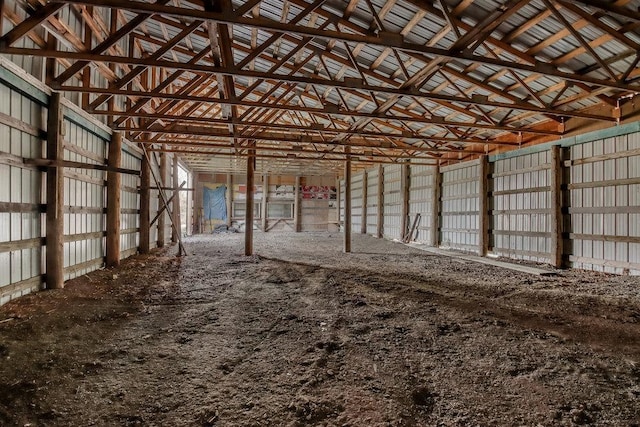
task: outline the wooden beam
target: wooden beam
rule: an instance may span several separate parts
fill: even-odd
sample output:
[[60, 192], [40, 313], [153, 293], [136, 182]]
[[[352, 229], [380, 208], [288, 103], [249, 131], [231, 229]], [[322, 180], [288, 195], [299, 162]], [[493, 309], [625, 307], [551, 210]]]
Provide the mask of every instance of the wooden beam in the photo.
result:
[[[120, 222], [121, 190], [121, 174], [117, 172], [112, 171], [107, 173], [107, 193], [106, 238], [106, 267], [117, 267], [120, 263]], [[122, 147], [122, 134], [119, 132], [114, 132], [108, 147], [108, 165], [114, 169], [121, 167]]]
[[[277, 159], [316, 162], [341, 162], [345, 160], [343, 153], [327, 153], [321, 152], [314, 156], [288, 155], [287, 153], [275, 154], [270, 154], [260, 153], [253, 155], [253, 157], [260, 158]], [[239, 158], [251, 156], [246, 150], [241, 151], [205, 151], [194, 149], [189, 150], [185, 149], [169, 149], [155, 148], [147, 151], [152, 152], [179, 153], [186, 155], [189, 154], [194, 155], [228, 157], [235, 157]], [[353, 163], [366, 164], [399, 164], [398, 160], [383, 160], [375, 158], [369, 158], [362, 155], [354, 155], [350, 158]], [[419, 157], [417, 161], [411, 163], [414, 165], [422, 165], [431, 166], [435, 164], [430, 158]], [[460, 159], [445, 159], [451, 162], [458, 162]], [[262, 151], [266, 151], [264, 147], [260, 147]], [[388, 156], [393, 159], [395, 156]], [[232, 150], [232, 146], [228, 148]], [[332, 157], [328, 156], [336, 155]]]
[[[47, 170], [46, 183], [46, 283], [47, 289], [63, 289], [64, 283], [64, 169], [60, 167], [52, 167]], [[49, 98], [47, 128], [47, 159], [55, 162], [63, 159], [63, 113], [61, 103], [62, 95], [58, 92], [53, 92]]]
[[351, 253], [351, 230], [352, 218], [351, 179], [352, 179], [351, 162], [349, 154], [350, 152], [350, 147], [345, 147], [345, 151], [346, 159], [344, 165], [344, 180], [345, 184], [344, 205], [344, 238], [343, 253]]
[[301, 232], [301, 199], [300, 195], [301, 177], [297, 174], [295, 178], [294, 197], [294, 228], [295, 232]]
[[409, 214], [410, 192], [410, 165], [408, 163], [401, 165], [401, 207], [400, 230], [400, 234], [399, 238], [404, 241], [409, 231]]
[[551, 146], [550, 190], [550, 217], [551, 251], [550, 258], [552, 267], [563, 268], [563, 251], [562, 200], [563, 168], [562, 155], [562, 148], [558, 145]]
[[[389, 138], [400, 141], [413, 141], [418, 142], [429, 141], [449, 143], [487, 144], [518, 146], [518, 142], [514, 140], [513, 142], [471, 137], [461, 138], [423, 134], [417, 131], [408, 136], [406, 133], [392, 132], [370, 131], [358, 129], [345, 129], [326, 127], [316, 127], [248, 120], [238, 121], [231, 121], [227, 119], [220, 119], [198, 116], [188, 116], [142, 112], [133, 112], [114, 110], [98, 110], [91, 113], [95, 115], [100, 115], [156, 119], [170, 122], [191, 123], [199, 123], [205, 125], [210, 125], [202, 128], [210, 131], [213, 135], [231, 138], [244, 136], [244, 132], [252, 131], [256, 128], [272, 129], [288, 135], [296, 135], [300, 137], [304, 135], [337, 135], [341, 134], [365, 137], [367, 141], [384, 139], [388, 140]], [[343, 145], [360, 146], [351, 139], [347, 141], [333, 140], [330, 145]], [[236, 133], [220, 132], [220, 129], [227, 128], [229, 124], [234, 124], [237, 129]], [[443, 148], [442, 151], [454, 151]], [[296, 134], [291, 131], [301, 131]], [[484, 152], [478, 150], [478, 155]], [[440, 151], [436, 148], [434, 152]], [[186, 129], [194, 129], [190, 127]]]
[[267, 217], [268, 209], [267, 211], [268, 196], [268, 192], [269, 178], [267, 174], [263, 174], [263, 190], [262, 194], [261, 213], [261, 223], [262, 231], [265, 232], [267, 231]]
[[362, 217], [361, 223], [361, 227], [360, 234], [367, 234], [367, 209], [368, 187], [368, 174], [367, 170], [363, 170], [362, 189], [362, 196], [361, 219]]
[[[180, 198], [179, 191], [175, 191], [173, 196], [172, 207], [173, 222], [177, 227], [172, 227], [172, 243], [177, 243], [179, 239], [178, 233], [181, 233], [181, 226], [180, 203]], [[176, 190], [179, 186], [179, 169], [178, 156], [174, 154], [173, 158], [172, 169], [172, 185]]]
[[[169, 93], [164, 92], [156, 94], [153, 98], [192, 102], [202, 104], [210, 104], [237, 105], [257, 109], [285, 111], [294, 111], [327, 116], [348, 116], [374, 119], [393, 120], [403, 123], [418, 123], [435, 125], [445, 127], [452, 126], [466, 128], [498, 130], [510, 132], [516, 132], [560, 136], [562, 132], [533, 128], [523, 127], [517, 128], [500, 125], [470, 122], [450, 121], [437, 116], [428, 118], [418, 114], [407, 116], [390, 115], [383, 112], [369, 112], [353, 110], [335, 109], [328, 107], [318, 108], [282, 103], [268, 103], [235, 99], [221, 99], [204, 96]], [[139, 98], [148, 96], [148, 92], [138, 90], [118, 89], [110, 89], [97, 87], [85, 88], [80, 86], [64, 85], [60, 86], [52, 85], [56, 90], [68, 92], [86, 92], [100, 94], [108, 94]], [[612, 122], [617, 120], [611, 116], [601, 116], [577, 112], [567, 112], [566, 116], [578, 116], [582, 118]], [[512, 104], [505, 104], [502, 108], [519, 109]], [[0, 49], [0, 53], [8, 53], [17, 54], [14, 52], [7, 52], [7, 49]], [[331, 85], [328, 80], [324, 80], [324, 85]], [[322, 86], [323, 79], [317, 83]], [[35, 50], [33, 54], [37, 55], [39, 51]], [[180, 67], [180, 64], [175, 64], [174, 67]], [[117, 130], [128, 130], [121, 127]]]
[[[154, 13], [181, 18], [189, 18], [200, 19], [218, 23], [235, 25], [303, 36], [311, 36], [329, 40], [356, 43], [365, 43], [382, 47], [393, 48], [411, 54], [419, 54], [446, 59], [493, 66], [504, 69], [545, 75], [560, 78], [565, 80], [624, 90], [637, 91], [636, 87], [612, 80], [606, 80], [562, 71], [541, 62], [531, 65], [495, 58], [491, 58], [465, 51], [459, 52], [405, 41], [403, 37], [384, 37], [380, 35], [371, 35], [359, 34], [335, 30], [326, 30], [300, 25], [293, 25], [268, 19], [238, 16], [182, 7], [164, 6], [136, 1], [124, 0], [51, 0], [55, 3], [73, 3], [125, 9], [140, 13]], [[630, 16], [638, 13], [627, 10]]]
[[143, 156], [141, 162], [140, 198], [140, 216], [139, 221], [140, 225], [139, 244], [139, 252], [142, 254], [147, 254], [150, 250], [150, 203], [151, 199], [150, 194], [151, 179], [149, 162], [147, 156]]
[[252, 142], [252, 148], [249, 149], [249, 157], [247, 158], [246, 177], [246, 196], [245, 219], [245, 256], [249, 256], [253, 255], [253, 229], [254, 215], [253, 211], [254, 205], [254, 182], [255, 160], [255, 143]]
[[479, 256], [487, 256], [489, 246], [490, 210], [489, 199], [490, 195], [489, 180], [490, 167], [487, 154], [479, 157], [479, 203], [478, 207], [479, 211], [478, 242], [478, 252]]
[[340, 225], [341, 211], [341, 206], [342, 194], [339, 176], [337, 179], [336, 177], [336, 194], [337, 208], [336, 206], [337, 212], [337, 218], [338, 226]]
[[[235, 67], [229, 68], [145, 58], [132, 58], [109, 55], [97, 55], [88, 53], [44, 50], [40, 49], [0, 47], [0, 53], [19, 55], [28, 55], [69, 59], [81, 62], [112, 63], [138, 65], [143, 68], [155, 67], [227, 76], [295, 84], [305, 86], [309, 85], [324, 86], [352, 91], [359, 94], [358, 91], [410, 97], [434, 101], [509, 109], [552, 115], [559, 117], [571, 117], [605, 121], [616, 121], [611, 115], [599, 115], [539, 106], [523, 101], [505, 102], [493, 101], [486, 97], [470, 97], [423, 91], [415, 88], [396, 88], [379, 85], [363, 84], [355, 88], [349, 81], [286, 74], [268, 73], [246, 70], [239, 70]], [[57, 90], [99, 94], [103, 97], [117, 95], [143, 97], [148, 96], [148, 92], [124, 90], [113, 87], [105, 88], [62, 85], [57, 79], [52, 82], [52, 87]], [[252, 106], [256, 103], [240, 99], [215, 99], [224, 105], [239, 106]], [[154, 97], [168, 99], [190, 98], [186, 95], [179, 95], [158, 92]], [[639, 90], [628, 84], [612, 83], [618, 89], [629, 91]]]
[[53, 167], [60, 168], [72, 168], [76, 169], [99, 170], [121, 174], [139, 175], [140, 171], [133, 169], [120, 168], [120, 167], [115, 168], [109, 165], [99, 164], [95, 164], [63, 160], [39, 159], [29, 159], [27, 158], [22, 161], [26, 165], [32, 165], [45, 168], [49, 168]]
[[[130, 33], [141, 24], [145, 22], [153, 13], [143, 13], [133, 18], [115, 32], [111, 34], [104, 40], [98, 44], [95, 48], [91, 50], [90, 54], [100, 54], [104, 52]], [[62, 84], [91, 63], [90, 58], [89, 60], [79, 61], [76, 62], [54, 79], [56, 84]], [[157, 0], [156, 4], [152, 4], [150, 6], [163, 5], [169, 2], [169, 0]], [[97, 3], [93, 6], [102, 7], [105, 5]], [[117, 13], [114, 9], [111, 13]], [[49, 3], [49, 5], [53, 5], [55, 3]]]
[[7, 34], [3, 35], [0, 39], [0, 47], [8, 47], [10, 46], [24, 36], [34, 28], [41, 23], [64, 7], [64, 4], [58, 4], [50, 3], [40, 7], [30, 16], [10, 30]]
[[376, 238], [383, 238], [384, 210], [384, 168], [381, 164], [378, 167], [378, 175], [377, 198], [377, 223]]
[[233, 192], [233, 176], [229, 172], [226, 176], [226, 191], [225, 195], [226, 213], [226, 223], [227, 227], [232, 227], [232, 214]]
[[[166, 238], [166, 214], [160, 208], [157, 213], [162, 213], [158, 219], [157, 234], [157, 247], [161, 248], [164, 247]], [[160, 156], [159, 167], [159, 181], [158, 186], [164, 187], [163, 186], [167, 185], [166, 179], [168, 170], [167, 154], [161, 151]], [[158, 206], [162, 206], [162, 202], [161, 189], [158, 193]]]
[[[160, 207], [155, 217], [150, 221], [150, 227], [152, 227], [155, 223], [160, 217], [160, 216], [164, 214], [168, 207], [164, 202], [160, 203]], [[172, 188], [173, 193], [167, 200], [167, 204], [171, 203], [179, 197], [179, 193], [183, 186], [186, 185], [186, 181], [183, 182], [178, 188], [174, 189]], [[166, 191], [166, 187], [161, 189]], [[155, 189], [159, 187], [151, 187]]]
[[433, 171], [432, 180], [432, 196], [431, 203], [432, 207], [431, 214], [431, 221], [430, 225], [431, 233], [430, 245], [434, 247], [438, 247], [440, 243], [440, 212], [441, 208], [440, 203], [441, 203], [440, 198], [442, 182], [442, 174], [441, 176], [439, 165], [436, 165]]

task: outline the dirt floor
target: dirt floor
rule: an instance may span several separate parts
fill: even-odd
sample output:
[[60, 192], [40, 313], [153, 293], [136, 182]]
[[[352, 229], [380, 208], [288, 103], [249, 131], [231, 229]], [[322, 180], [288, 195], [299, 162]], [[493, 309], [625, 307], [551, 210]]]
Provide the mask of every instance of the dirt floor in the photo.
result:
[[352, 254], [341, 254], [341, 235], [324, 233], [256, 234], [256, 257], [242, 256], [243, 234], [224, 234], [189, 238], [185, 243], [189, 256], [174, 259], [175, 248], [129, 259], [119, 269], [98, 271], [69, 282], [64, 290], [36, 293], [0, 307], [0, 425], [38, 426], [133, 425], [260, 426], [523, 426], [589, 425], [627, 426], [640, 425], [640, 279], [568, 270], [555, 277], [541, 277], [431, 254], [396, 243], [355, 234]]

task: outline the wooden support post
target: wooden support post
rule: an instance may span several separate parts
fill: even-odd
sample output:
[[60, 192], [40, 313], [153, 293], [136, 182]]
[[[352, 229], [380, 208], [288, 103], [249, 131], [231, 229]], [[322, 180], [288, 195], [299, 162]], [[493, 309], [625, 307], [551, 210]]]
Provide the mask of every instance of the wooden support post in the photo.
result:
[[[52, 166], [47, 169], [46, 184], [46, 286], [50, 289], [62, 289], [64, 285], [64, 176], [63, 167]], [[62, 135], [63, 123], [63, 114], [61, 104], [61, 95], [57, 92], [53, 92], [50, 97], [48, 110], [47, 133], [47, 159], [56, 161], [63, 160], [63, 139]]]
[[250, 257], [253, 253], [253, 229], [254, 215], [253, 211], [254, 205], [254, 183], [255, 157], [256, 152], [255, 147], [255, 142], [251, 142], [251, 147], [248, 152], [246, 174], [246, 198], [245, 221], [245, 255]]
[[489, 163], [487, 155], [481, 155], [479, 159], [479, 205], [478, 203], [479, 211], [478, 242], [478, 256], [486, 256], [489, 248], [489, 224], [490, 220], [489, 203], [489, 195], [490, 191], [489, 184]]
[[410, 174], [410, 166], [408, 163], [401, 166], [401, 213], [400, 230], [400, 234], [399, 238], [404, 241], [409, 231], [409, 219], [408, 221], [409, 213], [409, 208]]
[[263, 232], [267, 232], [267, 228], [268, 224], [267, 219], [267, 213], [268, 193], [269, 179], [267, 174], [263, 174], [263, 187], [261, 209], [261, 227]]
[[434, 169], [432, 180], [433, 187], [432, 190], [432, 198], [431, 202], [432, 206], [431, 219], [431, 238], [430, 245], [434, 247], [438, 247], [440, 243], [440, 232], [439, 228], [440, 222], [440, 199], [442, 180], [439, 165], [436, 165]]
[[376, 237], [381, 238], [383, 237], [384, 211], [384, 169], [382, 165], [378, 165], [378, 175], [377, 198], [377, 224]]
[[336, 191], [337, 211], [337, 216], [338, 228], [340, 228], [341, 207], [341, 196], [342, 198], [341, 191], [340, 180], [338, 177], [336, 180]]
[[139, 236], [139, 252], [142, 254], [147, 254], [150, 250], [150, 203], [151, 199], [150, 194], [150, 180], [151, 182], [150, 165], [147, 156], [143, 156], [141, 163], [140, 196], [140, 205], [139, 210], [140, 214], [139, 223], [140, 227]]
[[346, 160], [344, 166], [344, 180], [345, 184], [344, 199], [344, 243], [343, 250], [346, 254], [351, 252], [351, 219], [352, 214], [351, 207], [352, 203], [351, 196], [351, 170], [350, 147], [345, 147]]
[[362, 197], [361, 220], [361, 227], [360, 234], [367, 234], [367, 215], [368, 217], [367, 209], [368, 187], [368, 175], [367, 170], [363, 171], [362, 188]]
[[227, 227], [232, 227], [232, 213], [233, 191], [233, 180], [231, 174], [227, 174], [226, 179], [226, 195], [225, 193], [226, 199], [225, 198], [226, 206], [226, 212], [227, 216], [226, 219], [226, 223]]
[[[163, 213], [158, 220], [157, 243], [158, 248], [164, 247], [165, 243], [166, 219], [166, 214]], [[161, 152], [160, 155], [159, 169], [160, 169], [159, 184], [160, 188], [166, 186], [167, 166], [167, 155], [165, 152]], [[161, 197], [159, 193], [158, 198], [158, 206], [161, 207]]]
[[295, 177], [294, 200], [294, 228], [295, 232], [301, 232], [301, 202], [300, 193], [301, 179], [300, 175]]
[[563, 268], [563, 249], [562, 204], [562, 186], [563, 182], [562, 157], [562, 148], [555, 144], [551, 149], [550, 189], [551, 197], [550, 214], [551, 252], [550, 257], [551, 263], [555, 268]]
[[[120, 218], [121, 196], [121, 174], [110, 170], [107, 174], [107, 195], [106, 238], [106, 267], [114, 267], [120, 265]], [[122, 133], [115, 131], [112, 135], [108, 151], [108, 167], [121, 168]]]
[[[180, 213], [180, 192], [177, 190], [173, 190], [177, 192], [173, 198], [172, 205], [172, 211], [173, 221], [176, 227], [172, 228], [172, 237], [171, 239], [173, 243], [177, 243], [179, 239], [178, 233], [182, 233], [182, 229]], [[175, 153], [173, 157], [172, 168], [172, 184], [174, 189], [179, 189], [179, 168], [178, 157]]]

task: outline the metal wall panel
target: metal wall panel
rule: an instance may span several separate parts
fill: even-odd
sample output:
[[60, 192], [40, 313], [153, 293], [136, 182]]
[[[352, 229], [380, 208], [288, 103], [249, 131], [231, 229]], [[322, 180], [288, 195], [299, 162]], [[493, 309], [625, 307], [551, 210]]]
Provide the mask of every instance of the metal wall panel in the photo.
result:
[[20, 164], [22, 158], [42, 158], [42, 141], [39, 136], [43, 110], [42, 106], [20, 93], [0, 83], [0, 151], [3, 155], [0, 161], [0, 203], [4, 204], [0, 216], [0, 304], [42, 288], [42, 259], [43, 255], [42, 242], [43, 230], [41, 209], [42, 180], [43, 174], [35, 167]]
[[410, 171], [409, 204], [409, 214], [411, 222], [408, 226], [411, 226], [416, 215], [420, 213], [421, 217], [417, 225], [417, 233], [414, 234], [416, 242], [430, 242], [432, 232], [431, 228], [433, 209], [432, 202], [434, 187], [434, 175], [435, 167], [429, 166], [411, 166]]
[[479, 168], [478, 161], [473, 161], [442, 168], [441, 225], [441, 246], [454, 249], [469, 251], [476, 251], [478, 246], [479, 209], [478, 205], [479, 177]]
[[640, 275], [640, 157], [636, 151], [627, 156], [621, 156], [627, 151], [640, 149], [640, 134], [635, 133], [573, 146], [570, 150], [571, 160], [569, 189], [570, 193], [569, 223], [572, 242], [569, 260], [572, 267], [622, 274]]
[[[121, 224], [121, 238], [120, 242], [121, 258], [125, 258], [136, 253], [139, 243], [139, 204], [140, 200], [138, 188], [140, 184], [140, 179], [138, 175], [123, 174], [121, 178], [122, 189], [121, 190], [121, 212], [120, 216]], [[140, 170], [141, 162], [141, 158], [133, 154], [126, 150], [122, 151], [122, 167], [127, 169]]]
[[378, 201], [377, 197], [378, 191], [378, 168], [368, 169], [367, 186], [367, 234], [373, 235], [375, 236], [377, 232], [377, 219]]
[[363, 202], [362, 198], [363, 194], [363, 173], [362, 173], [352, 175], [351, 186], [351, 198], [352, 220], [352, 233], [359, 233], [361, 228], [362, 220], [362, 210]]
[[399, 239], [402, 237], [400, 228], [402, 211], [401, 178], [401, 165], [385, 165], [384, 170], [384, 220], [383, 233], [384, 237], [391, 239]]
[[[103, 265], [105, 220], [104, 209], [106, 207], [104, 191], [106, 172], [98, 170], [65, 168], [64, 187], [64, 203], [65, 207], [64, 222], [64, 232], [65, 236], [64, 253], [65, 280], [80, 276]], [[64, 124], [64, 160], [90, 164], [102, 164], [106, 163], [107, 142], [65, 117]]]
[[492, 219], [490, 247], [495, 255], [539, 262], [550, 262], [550, 256], [550, 168], [550, 151], [545, 151], [496, 161], [493, 165], [493, 171], [491, 175], [492, 199]]

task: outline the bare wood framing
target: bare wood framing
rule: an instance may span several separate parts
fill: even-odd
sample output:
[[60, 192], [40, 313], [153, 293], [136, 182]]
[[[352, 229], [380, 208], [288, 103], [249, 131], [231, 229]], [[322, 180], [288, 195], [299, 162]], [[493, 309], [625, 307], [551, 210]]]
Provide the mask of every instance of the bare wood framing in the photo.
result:
[[487, 155], [481, 155], [479, 161], [479, 212], [478, 247], [478, 254], [481, 256], [486, 256], [489, 248], [490, 211], [489, 204], [490, 193], [489, 184], [489, 163]]
[[253, 233], [254, 211], [253, 213], [254, 205], [254, 182], [255, 160], [255, 148], [249, 148], [249, 156], [247, 160], [246, 175], [246, 195], [245, 218], [245, 256], [249, 256], [253, 255]]
[[352, 203], [351, 184], [352, 173], [351, 168], [351, 162], [349, 156], [350, 151], [349, 147], [345, 147], [345, 154], [347, 158], [344, 164], [344, 180], [345, 184], [344, 199], [344, 239], [343, 252], [347, 253], [351, 253], [351, 235], [352, 213], [351, 207]]
[[[64, 168], [54, 166], [47, 169], [46, 188], [47, 205], [46, 216], [46, 284], [48, 289], [62, 289], [64, 285], [64, 254], [63, 250], [64, 240]], [[48, 110], [47, 131], [47, 159], [56, 163], [63, 159], [63, 140], [62, 136], [63, 114], [61, 103], [61, 95], [58, 91], [50, 95]]]
[[151, 184], [150, 165], [147, 156], [143, 156], [141, 160], [141, 171], [140, 194], [140, 216], [139, 221], [140, 225], [139, 248], [139, 252], [142, 254], [147, 254], [150, 250], [150, 209], [151, 195], [150, 188]]
[[[114, 171], [107, 172], [107, 199], [106, 232], [106, 267], [113, 267], [118, 266], [120, 262], [120, 238], [121, 174]], [[122, 134], [118, 132], [114, 132], [110, 141], [108, 151], [108, 165], [114, 169], [120, 168], [122, 155]]]
[[557, 268], [561, 268], [563, 264], [563, 244], [562, 209], [562, 178], [563, 174], [562, 169], [562, 148], [555, 144], [551, 149], [550, 189], [550, 205], [551, 213], [550, 218], [551, 222], [550, 226], [551, 234], [551, 264]]

